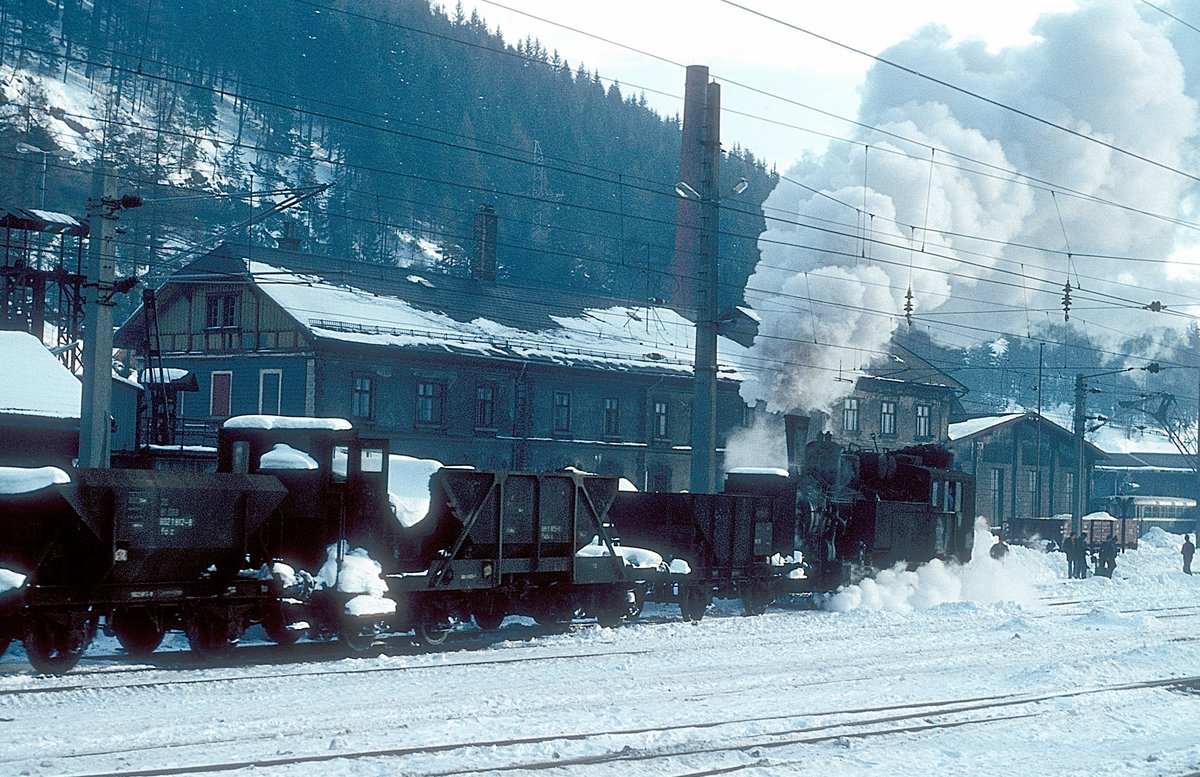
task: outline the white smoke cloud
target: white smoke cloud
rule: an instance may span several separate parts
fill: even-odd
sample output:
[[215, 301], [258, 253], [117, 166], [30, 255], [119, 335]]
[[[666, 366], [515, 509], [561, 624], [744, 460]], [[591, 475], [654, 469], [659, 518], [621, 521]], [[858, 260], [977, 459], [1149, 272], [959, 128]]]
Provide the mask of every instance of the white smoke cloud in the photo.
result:
[[[1064, 282], [1080, 283], [1071, 322], [1111, 349], [1153, 327], [1184, 327], [1188, 320], [1107, 303], [1097, 311], [1089, 293], [1200, 311], [1200, 275], [1192, 264], [1200, 253], [1200, 232], [1148, 216], [1146, 212], [1187, 220], [1196, 216], [1196, 181], [980, 100], [877, 63], [863, 84], [859, 121], [886, 130], [888, 136], [859, 129], [858, 137], [870, 150], [835, 143], [823, 157], [807, 159], [788, 171], [766, 203], [768, 229], [760, 239], [761, 262], [748, 284], [747, 298], [764, 318], [754, 355], [785, 367], [742, 384], [745, 400], [765, 399], [773, 410], [829, 410], [854, 384], [836, 380], [868, 364], [903, 322], [906, 293], [912, 287], [915, 320], [940, 339], [995, 339], [954, 329], [949, 322], [1024, 334], [1031, 328], [1063, 320], [1038, 311], [1057, 309]], [[1170, 20], [1122, 0], [1092, 0], [1073, 12], [1042, 17], [1031, 43], [990, 53], [978, 40], [954, 43], [941, 28], [928, 27], [881, 56], [1167, 166], [1197, 170], [1197, 77], [1184, 66], [1200, 68], [1194, 37], [1172, 44]], [[1173, 260], [1175, 264], [1095, 258], [1087, 255]], [[1012, 169], [1046, 183], [1033, 186], [1002, 171]], [[875, 242], [860, 240], [865, 227]], [[1121, 209], [1093, 198], [1128, 205]]]
[[785, 437], [782, 425], [775, 421], [760, 420], [756, 419], [755, 423], [750, 428], [739, 428], [730, 433], [726, 445], [723, 465], [725, 472], [741, 467], [787, 467], [787, 458]]
[[1014, 546], [1003, 560], [992, 559], [988, 551], [996, 541], [983, 518], [976, 520], [971, 560], [965, 565], [946, 563], [936, 559], [910, 571], [901, 563], [857, 584], [843, 587], [827, 602], [826, 609], [843, 612], [859, 609], [910, 612], [953, 602], [968, 601], [987, 604], [1002, 602], [1011, 602], [1027, 606], [1036, 600], [1035, 584], [1053, 579], [1047, 572], [1044, 556], [1040, 551]]

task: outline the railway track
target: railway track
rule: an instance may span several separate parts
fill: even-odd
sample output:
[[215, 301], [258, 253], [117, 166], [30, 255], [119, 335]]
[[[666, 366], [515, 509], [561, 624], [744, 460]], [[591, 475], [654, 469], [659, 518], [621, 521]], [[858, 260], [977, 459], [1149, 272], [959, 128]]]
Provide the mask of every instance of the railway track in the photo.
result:
[[659, 651], [648, 649], [631, 649], [614, 651], [527, 656], [511, 656], [436, 664], [330, 669], [328, 663], [308, 664], [307, 670], [290, 672], [261, 672], [253, 674], [240, 673], [236, 675], [211, 677], [148, 680], [140, 682], [128, 682], [129, 674], [156, 671], [151, 668], [131, 669], [118, 675], [111, 673], [97, 673], [98, 677], [113, 678], [110, 686], [75, 682], [45, 686], [5, 689], [0, 689], [0, 697], [85, 691], [92, 692], [109, 688], [125, 691], [149, 688], [175, 687], [246, 682], [283, 680], [308, 677], [353, 676], [376, 674], [397, 674], [446, 669], [450, 667], [475, 667], [532, 662], [548, 662], [610, 656], [637, 656]]
[[[120, 655], [92, 658], [97, 661], [111, 661], [113, 665], [93, 670], [85, 664], [64, 677], [36, 677], [36, 685], [14, 688], [0, 688], [0, 698], [88, 691], [92, 693], [109, 689], [125, 692], [132, 690], [241, 683], [284, 681], [289, 679], [320, 676], [396, 675], [445, 669], [616, 657], [635, 657], [667, 652], [668, 647], [589, 650], [533, 656], [508, 654], [525, 646], [508, 646], [503, 656], [480, 657], [479, 651], [500, 643], [529, 641], [532, 649], [536, 637], [550, 635], [550, 631], [522, 627], [518, 633], [464, 634], [452, 643], [430, 649], [414, 648], [406, 637], [384, 639], [378, 649], [365, 654], [347, 656], [338, 642], [311, 642], [285, 648], [273, 645], [259, 645], [239, 648], [236, 662], [206, 665], [185, 652], [155, 654], [149, 667], [146, 659], [126, 659]], [[451, 655], [456, 657], [436, 664], [373, 666], [338, 666], [327, 663], [336, 659], [405, 656], [417, 656], [433, 654]], [[879, 678], [879, 674], [858, 674], [797, 683], [782, 681], [770, 674], [756, 683], [757, 687], [794, 690], [825, 685], [864, 682]], [[938, 651], [923, 651], [919, 657], [904, 653], [905, 673], [910, 675], [940, 670], [942, 657], [956, 653], [955, 648]], [[1200, 605], [1178, 605], [1167, 607], [1118, 610], [1120, 614], [1148, 613], [1162, 619], [1200, 616]], [[197, 677], [160, 677], [139, 681], [130, 676], [150, 676], [164, 671], [186, 673], [202, 668], [216, 671], [238, 668], [238, 674]], [[247, 663], [266, 666], [297, 663], [302, 667], [294, 671], [245, 671]], [[1035, 619], [1062, 613], [1030, 614], [1023, 617]], [[1176, 641], [1200, 640], [1184, 633]], [[746, 687], [724, 693], [746, 693]], [[126, 661], [137, 663], [131, 666], [120, 666]], [[721, 692], [692, 696], [717, 696]]]
[[[413, 777], [431, 777], [490, 772], [540, 771], [611, 764], [664, 763], [695, 756], [728, 756], [748, 759], [741, 763], [685, 773], [691, 777], [727, 773], [758, 767], [779, 768], [800, 762], [764, 757], [769, 752], [795, 746], [819, 744], [845, 739], [863, 739], [923, 733], [1019, 720], [1037, 716], [1020, 709], [1055, 700], [1163, 688], [1192, 691], [1200, 687], [1200, 676], [1183, 676], [1031, 694], [1001, 694], [803, 713], [760, 716], [588, 732], [550, 734], [516, 738], [452, 742], [411, 747], [326, 752], [276, 758], [202, 761], [157, 768], [94, 772], [65, 772], [70, 777], [160, 777], [225, 772], [255, 768], [313, 767], [333, 762], [450, 757], [461, 759], [479, 751], [487, 751], [488, 766], [477, 768], [402, 765], [404, 773]], [[720, 728], [773, 723], [784, 726], [752, 735], [735, 735], [721, 742]], [[684, 737], [679, 743], [657, 747], [637, 747], [633, 742], [664, 734]], [[538, 745], [557, 745], [556, 757], [521, 758], [520, 751]], [[599, 751], [563, 755], [557, 751], [578, 748], [599, 744]], [[798, 719], [806, 722], [800, 726], [788, 725]]]

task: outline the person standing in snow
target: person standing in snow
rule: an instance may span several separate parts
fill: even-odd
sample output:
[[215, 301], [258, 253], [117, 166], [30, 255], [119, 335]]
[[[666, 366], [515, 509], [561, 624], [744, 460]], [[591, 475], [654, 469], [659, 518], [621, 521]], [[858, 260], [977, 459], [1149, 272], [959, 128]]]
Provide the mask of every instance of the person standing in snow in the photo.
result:
[[1075, 555], [1078, 538], [1075, 533], [1071, 533], [1067, 538], [1063, 540], [1061, 548], [1066, 556], [1068, 567], [1068, 577], [1072, 579], [1076, 577]]
[[1081, 533], [1076, 540], [1073, 552], [1075, 572], [1074, 577], [1078, 579], [1086, 579], [1088, 570], [1088, 542], [1086, 533]]
[[1009, 551], [1009, 548], [1005, 542], [1002, 534], [997, 537], [997, 542], [993, 544], [989, 552], [992, 559], [999, 560], [1003, 560]]
[[1182, 548], [1183, 570], [1185, 574], [1192, 575], [1191, 564], [1195, 551], [1195, 546], [1190, 539], [1190, 535], [1185, 535]]
[[1115, 569], [1115, 563], [1118, 550], [1116, 543], [1111, 536], [1100, 545], [1098, 556], [1096, 574], [1111, 578]]

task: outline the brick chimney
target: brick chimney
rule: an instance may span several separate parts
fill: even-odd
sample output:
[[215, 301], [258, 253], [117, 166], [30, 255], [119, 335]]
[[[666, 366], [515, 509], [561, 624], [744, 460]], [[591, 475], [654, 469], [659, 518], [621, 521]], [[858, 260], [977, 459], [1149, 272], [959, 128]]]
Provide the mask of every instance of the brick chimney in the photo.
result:
[[474, 225], [474, 249], [470, 264], [471, 276], [482, 282], [495, 283], [497, 267], [496, 255], [497, 217], [494, 208], [482, 204], [475, 216]]
[[301, 246], [301, 240], [295, 233], [295, 224], [289, 221], [285, 223], [284, 228], [285, 232], [283, 236], [276, 239], [277, 247], [282, 250], [298, 252]]

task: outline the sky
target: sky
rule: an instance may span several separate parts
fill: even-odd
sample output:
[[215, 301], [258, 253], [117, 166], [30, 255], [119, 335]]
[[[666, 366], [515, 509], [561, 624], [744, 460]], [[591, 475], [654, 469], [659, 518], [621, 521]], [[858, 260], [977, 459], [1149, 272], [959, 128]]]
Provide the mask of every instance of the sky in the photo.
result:
[[[611, 0], [601, 3], [549, 0], [464, 1], [468, 13], [474, 8], [493, 30], [497, 25], [510, 42], [530, 34], [577, 66], [580, 62], [636, 94], [644, 88], [650, 105], [667, 116], [682, 112], [683, 68], [669, 62], [706, 65], [722, 86], [724, 145], [737, 143], [785, 170], [805, 151], [823, 148], [828, 140], [806, 129], [845, 137], [848, 125], [785, 101], [801, 102], [838, 116], [853, 119], [858, 103], [858, 89], [872, 60], [716, 0]], [[917, 0], [901, 3], [878, 0], [851, 0], [835, 3], [746, 0], [745, 6], [863, 51], [877, 53], [930, 25], [943, 26], [954, 41], [977, 38], [993, 49], [1030, 41], [1032, 25], [1043, 12], [1073, 9], [1077, 0], [1015, 0], [1003, 3], [970, 3], [959, 0]], [[732, 82], [778, 96], [764, 96]]]
[[[1200, 136], [1200, 9], [1178, 0], [1051, 0], [992, 3], [744, 0], [605, 4], [478, 0], [477, 10], [511, 40], [533, 34], [547, 48], [634, 88], [665, 114], [677, 113], [686, 63], [706, 64], [722, 88], [722, 142], [748, 148], [775, 165], [782, 178], [763, 206], [768, 229], [759, 239], [761, 258], [745, 297], [762, 317], [755, 357], [789, 367], [745, 381], [742, 397], [782, 410], [829, 409], [848, 388], [835, 378], [883, 358], [896, 330], [916, 326], [946, 345], [979, 346], [998, 336], [1061, 343], [1066, 328], [1094, 344], [1096, 368], [1144, 365], [1150, 358], [1172, 367], [1195, 364], [1184, 335], [1200, 318]], [[607, 43], [506, 10], [515, 9], [606, 38]]]

